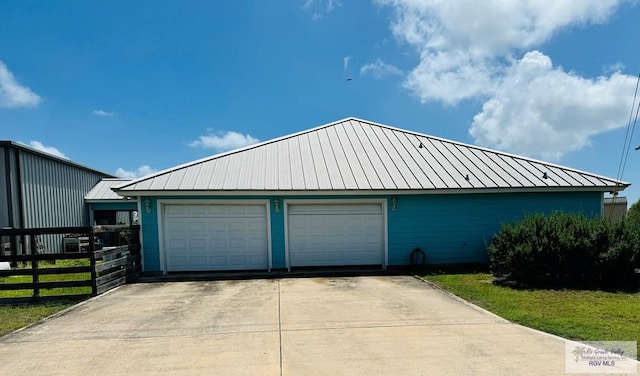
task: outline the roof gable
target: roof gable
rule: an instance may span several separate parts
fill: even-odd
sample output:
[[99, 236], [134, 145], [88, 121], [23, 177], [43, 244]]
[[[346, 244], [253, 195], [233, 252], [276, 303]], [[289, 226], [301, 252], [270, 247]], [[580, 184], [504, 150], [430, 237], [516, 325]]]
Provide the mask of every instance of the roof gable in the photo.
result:
[[119, 194], [187, 191], [198, 192], [267, 192], [390, 191], [418, 191], [554, 188], [575, 188], [601, 190], [623, 189], [627, 183], [577, 170], [532, 159], [399, 129], [355, 118], [348, 118], [330, 124], [185, 164], [115, 187]]

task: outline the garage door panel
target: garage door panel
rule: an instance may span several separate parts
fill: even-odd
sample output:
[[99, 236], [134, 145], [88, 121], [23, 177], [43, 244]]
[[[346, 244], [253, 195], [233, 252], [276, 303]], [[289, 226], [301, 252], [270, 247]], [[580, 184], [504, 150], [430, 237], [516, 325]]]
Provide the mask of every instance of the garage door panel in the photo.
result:
[[198, 238], [193, 238], [189, 240], [190, 249], [195, 250], [201, 249], [202, 250], [206, 250], [207, 239], [206, 238], [202, 238], [196, 239]]
[[190, 264], [194, 266], [206, 266], [207, 264], [207, 256], [192, 256], [190, 259]]
[[382, 209], [381, 205], [376, 203], [366, 204], [357, 204], [316, 204], [306, 205], [304, 204], [290, 205], [288, 211], [290, 215], [305, 214], [317, 215], [320, 214], [353, 214], [357, 215], [364, 214], [382, 214]]
[[188, 228], [191, 233], [192, 233], [196, 232], [205, 233], [207, 228], [207, 224], [205, 220], [199, 219], [200, 220], [188, 222]]
[[383, 233], [383, 212], [381, 204], [355, 204], [292, 204], [288, 206], [288, 224], [289, 258], [291, 266], [367, 265], [383, 263], [384, 242]]
[[265, 205], [223, 205], [208, 204], [204, 205], [164, 205], [164, 220], [167, 267], [167, 271], [243, 270], [268, 268], [267, 220]]
[[239, 249], [243, 249], [247, 248], [246, 245], [246, 241], [243, 239], [233, 238], [229, 240], [229, 247], [232, 248]]
[[221, 205], [205, 205], [207, 214], [215, 216], [223, 216], [228, 213], [227, 212], [227, 206]]
[[184, 256], [172, 256], [168, 257], [168, 265], [172, 267], [177, 268], [183, 267], [187, 265], [186, 259], [188, 259]]
[[184, 215], [186, 211], [186, 205], [172, 205], [168, 206], [165, 206], [164, 211], [165, 216], [169, 216]]

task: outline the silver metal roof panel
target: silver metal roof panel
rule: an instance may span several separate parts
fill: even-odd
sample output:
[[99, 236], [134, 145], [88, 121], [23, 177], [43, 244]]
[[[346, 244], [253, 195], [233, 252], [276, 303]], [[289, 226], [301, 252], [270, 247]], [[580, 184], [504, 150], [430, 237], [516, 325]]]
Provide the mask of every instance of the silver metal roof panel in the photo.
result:
[[123, 200], [125, 198], [119, 195], [114, 192], [111, 188], [131, 181], [131, 179], [113, 178], [105, 178], [100, 181], [86, 194], [84, 198], [86, 202], [91, 202], [119, 200]]
[[457, 192], [498, 191], [525, 189], [582, 189], [602, 191], [621, 190], [630, 184], [566, 167], [404, 130], [354, 118], [349, 118], [316, 128], [206, 158], [165, 170], [149, 176], [121, 184], [113, 189], [121, 195], [141, 194], [194, 193], [210, 194], [235, 192], [249, 194], [284, 192], [364, 193], [393, 191], [397, 193], [410, 192], [453, 191]]

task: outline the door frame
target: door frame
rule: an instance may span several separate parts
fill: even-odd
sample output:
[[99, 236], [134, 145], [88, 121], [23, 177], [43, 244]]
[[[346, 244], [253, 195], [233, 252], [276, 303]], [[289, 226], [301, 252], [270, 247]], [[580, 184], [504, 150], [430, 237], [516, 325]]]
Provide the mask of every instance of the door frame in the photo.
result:
[[257, 205], [264, 206], [266, 219], [268, 271], [272, 270], [272, 252], [271, 229], [270, 200], [266, 199], [253, 199], [243, 200], [233, 199], [229, 200], [211, 199], [157, 199], [157, 211], [159, 251], [160, 264], [163, 276], [168, 274], [167, 265], [167, 257], [165, 243], [166, 243], [164, 229], [164, 214], [166, 205], [253, 205]]
[[388, 216], [387, 209], [388, 199], [384, 198], [373, 198], [351, 199], [285, 199], [283, 203], [284, 211], [284, 220], [285, 254], [286, 266], [288, 271], [291, 271], [289, 237], [289, 217], [289, 205], [310, 204], [372, 204], [372, 203], [381, 205], [382, 213], [382, 229], [383, 243], [382, 268], [386, 270], [388, 263]]

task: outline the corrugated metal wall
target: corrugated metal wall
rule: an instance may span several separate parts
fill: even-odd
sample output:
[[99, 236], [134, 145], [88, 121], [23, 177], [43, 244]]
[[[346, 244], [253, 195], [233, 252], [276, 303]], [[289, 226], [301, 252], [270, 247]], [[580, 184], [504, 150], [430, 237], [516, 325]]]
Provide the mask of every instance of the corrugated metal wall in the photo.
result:
[[[84, 199], [87, 192], [104, 176], [99, 173], [83, 169], [31, 153], [20, 150], [19, 166], [20, 170], [23, 218], [24, 222], [22, 228], [84, 226], [88, 225], [88, 213]], [[43, 236], [42, 240], [46, 253], [56, 253], [62, 251], [62, 243], [61, 236]]]
[[104, 175], [81, 169], [29, 153], [21, 152], [20, 157], [20, 168], [22, 183], [22, 189], [24, 220], [24, 227], [50, 227], [81, 226], [88, 225], [87, 212], [84, 201], [84, 196]]
[[2, 146], [0, 150], [0, 207], [1, 211], [0, 216], [0, 227], [20, 227], [21, 223], [20, 208], [18, 196], [19, 185], [17, 179], [16, 161], [17, 155], [17, 149]]
[[[17, 148], [3, 147], [0, 150], [0, 210], [0, 226], [10, 226], [10, 217], [7, 202], [9, 195], [13, 205], [13, 227], [19, 228], [87, 226], [89, 224], [87, 208], [83, 198], [104, 175], [100, 173], [68, 164]], [[57, 235], [40, 236], [44, 247], [43, 252], [50, 253], [62, 252], [62, 235]], [[7, 185], [5, 156], [8, 155], [12, 187]], [[11, 195], [7, 194], [7, 189], [11, 189]], [[9, 150], [8, 154], [5, 153], [5, 148]]]

